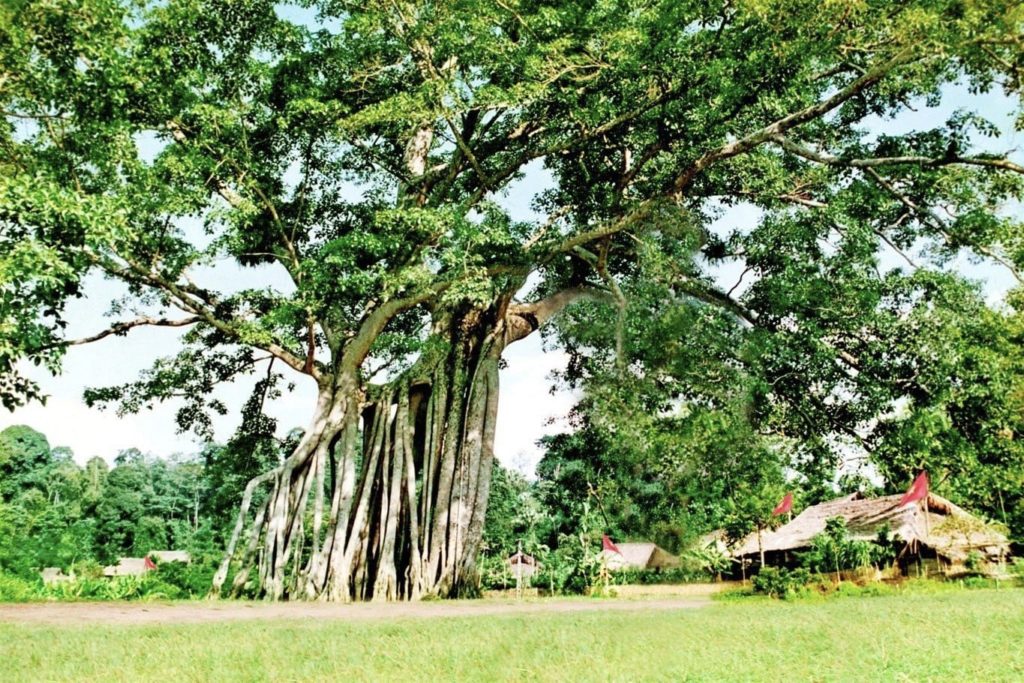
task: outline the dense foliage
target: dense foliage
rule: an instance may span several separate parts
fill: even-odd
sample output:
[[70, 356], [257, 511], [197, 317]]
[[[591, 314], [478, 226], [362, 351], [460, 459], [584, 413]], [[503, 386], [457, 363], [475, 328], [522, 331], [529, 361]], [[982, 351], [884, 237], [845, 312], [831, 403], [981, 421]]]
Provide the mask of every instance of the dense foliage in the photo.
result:
[[[648, 538], [675, 550], [709, 529], [721, 528], [734, 538], [777, 522], [769, 513], [786, 490], [795, 490], [798, 508], [857, 490], [871, 495], [903, 492], [917, 471], [928, 470], [934, 491], [1008, 529], [1013, 539], [1024, 539], [1024, 405], [1024, 375], [1018, 289], [996, 306], [986, 303], [979, 287], [956, 274], [917, 270], [910, 274], [890, 273], [874, 285], [890, 291], [873, 304], [873, 324], [851, 333], [866, 344], [858, 350], [857, 367], [839, 368], [834, 355], [811, 367], [810, 350], [796, 352], [779, 366], [780, 338], [793, 336], [789, 327], [773, 330], [673, 322], [674, 317], [704, 315], [683, 303], [677, 313], [662, 305], [658, 321], [644, 314], [642, 331], [626, 336], [630, 367], [620, 368], [614, 355], [595, 354], [596, 340], [579, 349], [565, 380], [584, 389], [586, 397], [574, 411], [574, 431], [549, 438], [537, 475], [544, 484], [538, 493], [570, 528], [583, 501], [598, 501], [607, 513], [607, 528], [620, 536]], [[564, 338], [614, 336], [614, 321], [602, 321], [596, 311], [576, 310], [566, 317]], [[828, 356], [837, 337], [831, 332], [813, 343]], [[690, 337], [699, 352], [671, 340]]]
[[[112, 466], [100, 457], [93, 457], [80, 467], [66, 448], [51, 448], [44, 435], [26, 426], [14, 426], [0, 431], [0, 487], [0, 572], [36, 580], [42, 567], [57, 567], [85, 578], [96, 578], [102, 565], [115, 564], [120, 557], [143, 557], [152, 550], [188, 550], [197, 566], [208, 566], [219, 558], [230, 517], [237, 504], [238, 491], [230, 480], [226, 485], [219, 460], [223, 448], [211, 446], [197, 456], [176, 456], [166, 460], [147, 456], [134, 449], [123, 451], [112, 458]], [[189, 585], [189, 593], [206, 594], [213, 571], [207, 571], [204, 579], [179, 576], [182, 568], [169, 565], [161, 568], [163, 584]], [[93, 587], [79, 587], [89, 594]]]

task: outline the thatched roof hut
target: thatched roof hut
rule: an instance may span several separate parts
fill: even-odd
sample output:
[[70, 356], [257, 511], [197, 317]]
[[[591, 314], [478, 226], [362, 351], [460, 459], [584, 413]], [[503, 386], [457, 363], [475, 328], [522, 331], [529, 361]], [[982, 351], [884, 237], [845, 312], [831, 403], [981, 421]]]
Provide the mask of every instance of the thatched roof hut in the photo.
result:
[[928, 518], [926, 523], [924, 508], [921, 504], [898, 506], [901, 494], [870, 499], [858, 493], [809, 507], [786, 524], [774, 530], [763, 532], [759, 540], [757, 532], [748, 536], [732, 550], [733, 557], [758, 557], [763, 549], [765, 554], [804, 550], [810, 547], [813, 538], [824, 531], [828, 519], [838, 517], [845, 519], [851, 539], [874, 541], [882, 529], [887, 527], [892, 535], [916, 548], [926, 548], [950, 564], [963, 564], [972, 551], [988, 561], [999, 561], [1009, 553], [1009, 542], [1006, 536], [948, 500], [935, 494], [928, 495]]
[[506, 559], [506, 563], [513, 577], [522, 578], [531, 578], [538, 570], [539, 566], [534, 556], [518, 551]]
[[157, 550], [148, 552], [145, 557], [137, 558], [119, 558], [118, 564], [104, 567], [103, 574], [106, 577], [131, 576], [141, 576], [152, 570], [156, 569], [156, 563], [179, 562], [190, 563], [191, 559], [190, 554], [186, 551]]
[[635, 569], [661, 569], [679, 566], [679, 558], [651, 542], [640, 542], [638, 543], [620, 543], [616, 544], [621, 553], [616, 553], [609, 550], [602, 550], [601, 556], [607, 568], [613, 570], [626, 568]]

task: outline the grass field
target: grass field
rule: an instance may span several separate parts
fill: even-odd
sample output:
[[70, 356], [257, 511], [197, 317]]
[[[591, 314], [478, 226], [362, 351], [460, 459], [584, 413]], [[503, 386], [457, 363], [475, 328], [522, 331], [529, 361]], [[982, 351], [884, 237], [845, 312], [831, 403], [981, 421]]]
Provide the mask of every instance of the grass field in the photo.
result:
[[150, 681], [447, 680], [884, 681], [1024, 681], [1024, 589], [1002, 589], [786, 603], [751, 599], [719, 602], [700, 609], [665, 612], [603, 612], [438, 618], [406, 618], [389, 621], [268, 621], [130, 626], [0, 624], [0, 680]]

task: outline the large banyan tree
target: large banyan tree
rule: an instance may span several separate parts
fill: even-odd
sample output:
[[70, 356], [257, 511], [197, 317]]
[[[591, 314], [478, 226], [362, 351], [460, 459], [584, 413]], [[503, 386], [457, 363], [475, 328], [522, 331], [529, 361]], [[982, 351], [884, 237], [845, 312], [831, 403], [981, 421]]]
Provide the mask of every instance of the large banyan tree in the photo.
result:
[[[1021, 88], [1024, 12], [1011, 0], [726, 0], [365, 2], [242, 0], [8, 0], [0, 8], [0, 393], [8, 409], [42, 396], [26, 363], [57, 372], [66, 349], [145, 326], [179, 327], [181, 353], [159, 361], [134, 384], [90, 391], [86, 399], [132, 410], [160, 400], [179, 400], [181, 426], [202, 428], [221, 406], [209, 393], [216, 384], [259, 370], [263, 395], [282, 371], [318, 387], [311, 418], [288, 457], [247, 484], [214, 592], [254, 588], [266, 598], [393, 599], [455, 594], [472, 579], [488, 498], [503, 350], [577, 302], [624, 313], [623, 278], [636, 278], [639, 254], [656, 250], [670, 264], [671, 296], [728, 313], [742, 324], [794, 329], [783, 290], [744, 297], [717, 284], [712, 269], [726, 260], [755, 278], [783, 270], [798, 289], [822, 270], [799, 271], [804, 252], [841, 260], [846, 243], [856, 264], [911, 248], [949, 255], [967, 246], [1016, 270], [1016, 225], [999, 208], [1020, 196], [1021, 167], [998, 150], [978, 149], [985, 103], [1013, 103]], [[110, 310], [115, 322], [82, 339], [65, 334], [64, 304], [89, 293], [85, 278], [97, 273], [125, 284]], [[886, 132], [887, 121], [953, 93], [967, 109], [912, 132]], [[854, 324], [818, 339], [848, 372], [857, 372], [857, 329]], [[735, 228], [737, 240], [723, 239], [715, 222], [730, 205], [756, 206], [759, 217]], [[766, 250], [736, 247], [750, 230], [773, 235]]]

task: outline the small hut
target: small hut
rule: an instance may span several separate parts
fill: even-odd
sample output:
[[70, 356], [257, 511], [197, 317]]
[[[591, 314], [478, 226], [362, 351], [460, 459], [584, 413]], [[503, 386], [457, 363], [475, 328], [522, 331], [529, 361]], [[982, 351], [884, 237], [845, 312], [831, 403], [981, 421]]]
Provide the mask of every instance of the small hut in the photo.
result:
[[838, 517], [844, 519], [851, 539], [872, 542], [877, 540], [882, 529], [888, 529], [892, 537], [905, 544], [897, 560], [900, 570], [907, 575], [911, 562], [927, 564], [929, 568], [945, 574], [954, 574], [966, 571], [966, 564], [972, 553], [991, 569], [1009, 555], [1009, 542], [1006, 536], [948, 500], [935, 494], [928, 494], [926, 514], [924, 504], [900, 506], [901, 494], [869, 499], [858, 493], [806, 508], [788, 523], [774, 530], [750, 534], [732, 550], [733, 557], [749, 564], [758, 565], [763, 551], [765, 565], [788, 566], [798, 563], [797, 553], [810, 549], [814, 537], [824, 532], [827, 520]]
[[41, 577], [44, 585], [52, 585], [72, 581], [75, 577], [64, 574], [62, 568], [48, 567], [41, 570]]
[[606, 567], [611, 570], [626, 569], [664, 569], [679, 566], [679, 558], [651, 542], [638, 542], [636, 543], [620, 543], [616, 544], [620, 552], [616, 553], [610, 550], [602, 550], [601, 557]]
[[506, 564], [513, 578], [518, 579], [524, 579], [527, 584], [530, 578], [534, 576], [538, 570], [538, 563], [534, 557], [521, 551], [518, 551], [506, 559]]
[[185, 551], [159, 550], [150, 552], [143, 558], [120, 558], [118, 564], [105, 567], [102, 574], [106, 577], [131, 576], [141, 576], [150, 571], [156, 569], [157, 563], [179, 562], [187, 564], [191, 562], [190, 554]]
[[157, 567], [149, 557], [142, 558], [120, 558], [118, 564], [104, 567], [103, 576], [110, 578], [126, 576], [142, 576]]

